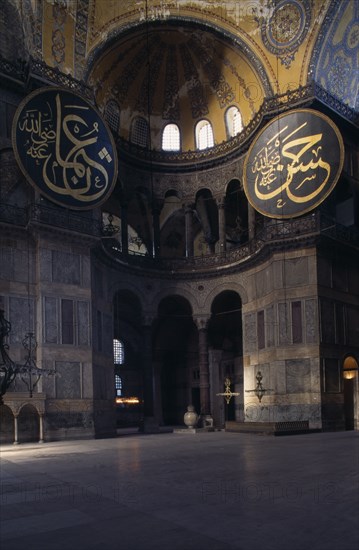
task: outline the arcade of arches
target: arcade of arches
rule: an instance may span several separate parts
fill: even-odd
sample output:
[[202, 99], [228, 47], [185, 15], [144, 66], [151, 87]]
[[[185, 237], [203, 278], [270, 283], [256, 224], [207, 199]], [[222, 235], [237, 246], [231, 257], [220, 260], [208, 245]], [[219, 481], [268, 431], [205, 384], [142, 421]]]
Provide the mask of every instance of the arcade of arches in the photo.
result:
[[[355, 0], [255, 0], [231, 1], [163, 0], [91, 1], [2, 0], [0, 8], [0, 307], [11, 324], [8, 353], [17, 365], [24, 361], [23, 339], [28, 330], [36, 334], [36, 365], [57, 375], [40, 377], [31, 399], [21, 377], [16, 378], [6, 394], [0, 412], [2, 442], [114, 436], [118, 428], [131, 426], [149, 432], [165, 426], [184, 427], [183, 417], [191, 403], [199, 416], [198, 429], [282, 432], [358, 429], [359, 285], [358, 17], [359, 3]], [[40, 183], [39, 170], [32, 179], [25, 172], [13, 133], [21, 105], [43, 88], [72, 93], [92, 106], [110, 136], [119, 168], [109, 193], [91, 208], [64, 202], [65, 189], [56, 198]], [[259, 204], [249, 195], [247, 161], [268, 125], [294, 113], [317, 113], [342, 137], [337, 152], [312, 145], [319, 134], [311, 135], [311, 159], [304, 168], [295, 155], [274, 214], [266, 208], [270, 199]], [[71, 196], [78, 196], [78, 179], [92, 170], [82, 168], [87, 154], [76, 153], [73, 165], [60, 158], [59, 137], [47, 127], [35, 139], [37, 119], [26, 128], [34, 144], [23, 153], [38, 167], [52, 142], [58, 144], [51, 168], [53, 175], [62, 166]], [[332, 173], [340, 165], [335, 183], [317, 202], [298, 210], [307, 197], [292, 201], [297, 210], [282, 214], [283, 198], [297, 172], [316, 169]], [[261, 195], [272, 196], [273, 172], [284, 174], [283, 164], [266, 150], [251, 172], [261, 173]], [[290, 196], [313, 184], [316, 174], [309, 173]], [[74, 125], [72, 143], [76, 145], [79, 126]], [[231, 398], [223, 398], [228, 379]], [[105, 147], [103, 163], [112, 161]], [[67, 181], [70, 164], [74, 172]]]

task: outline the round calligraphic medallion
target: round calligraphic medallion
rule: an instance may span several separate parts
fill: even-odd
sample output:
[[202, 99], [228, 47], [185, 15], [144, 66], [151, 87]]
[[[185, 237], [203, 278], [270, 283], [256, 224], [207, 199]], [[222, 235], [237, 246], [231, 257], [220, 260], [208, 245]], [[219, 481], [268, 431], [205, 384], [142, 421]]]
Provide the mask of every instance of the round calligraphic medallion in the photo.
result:
[[249, 202], [259, 213], [272, 218], [286, 218], [297, 217], [314, 209], [330, 194], [339, 178], [344, 163], [344, 147], [342, 137], [337, 127], [326, 115], [312, 109], [298, 109], [276, 117], [261, 130], [250, 147], [244, 164], [243, 179], [244, 189]]
[[97, 207], [107, 199], [113, 190], [117, 176], [118, 163], [114, 140], [108, 127], [92, 104], [79, 95], [62, 88], [42, 88], [32, 93], [21, 102], [15, 114], [12, 130], [13, 147], [17, 161], [23, 173], [30, 183], [50, 200], [67, 208], [88, 210]]

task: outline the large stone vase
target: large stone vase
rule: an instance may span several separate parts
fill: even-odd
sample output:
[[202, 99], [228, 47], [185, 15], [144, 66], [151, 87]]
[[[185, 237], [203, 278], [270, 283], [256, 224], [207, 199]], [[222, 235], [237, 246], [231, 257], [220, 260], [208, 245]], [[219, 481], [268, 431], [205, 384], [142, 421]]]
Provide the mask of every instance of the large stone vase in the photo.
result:
[[184, 424], [190, 429], [195, 427], [198, 421], [198, 416], [195, 410], [194, 406], [188, 404], [187, 411], [184, 415]]

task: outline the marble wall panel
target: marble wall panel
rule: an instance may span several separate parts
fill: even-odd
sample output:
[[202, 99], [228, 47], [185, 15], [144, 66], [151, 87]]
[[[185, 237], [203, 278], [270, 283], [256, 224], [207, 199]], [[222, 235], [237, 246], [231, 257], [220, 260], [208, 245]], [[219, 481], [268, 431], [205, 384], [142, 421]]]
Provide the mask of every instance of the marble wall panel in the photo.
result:
[[283, 278], [283, 262], [281, 261], [275, 261], [273, 264], [273, 288], [276, 289], [282, 289], [284, 285]]
[[300, 257], [302, 258], [285, 259], [284, 264], [284, 285], [287, 287], [291, 287], [300, 286], [304, 285], [309, 284], [308, 259], [304, 257]]
[[25, 298], [9, 297], [9, 320], [11, 324], [10, 340], [10, 344], [16, 345], [20, 345], [25, 337], [26, 333], [30, 331], [34, 331], [34, 300], [31, 298]]
[[335, 342], [335, 329], [334, 306], [334, 302], [326, 299], [320, 299], [320, 306], [321, 314], [320, 318], [321, 334], [321, 339], [323, 343], [327, 343], [331, 344]]
[[266, 347], [271, 347], [275, 346], [275, 323], [274, 306], [272, 305], [266, 309], [265, 316], [265, 320], [266, 342]]
[[318, 324], [317, 301], [314, 299], [305, 300], [305, 339], [306, 343], [310, 344], [314, 343], [318, 343]]
[[91, 284], [91, 266], [90, 259], [88, 256], [82, 255], [82, 285], [86, 288], [90, 288]]
[[318, 284], [323, 285], [321, 286], [331, 287], [332, 285], [332, 281], [331, 262], [328, 258], [318, 257], [317, 260], [317, 268]]
[[43, 332], [44, 338], [45, 343], [52, 343], [54, 344], [58, 343], [58, 334], [59, 328], [58, 323], [57, 300], [56, 298], [48, 297], [44, 297], [44, 311], [45, 315]]
[[286, 360], [286, 383], [287, 393], [305, 393], [311, 391], [311, 370], [310, 359], [295, 359], [291, 360]]
[[290, 343], [290, 327], [288, 311], [288, 305], [285, 303], [278, 303], [278, 337], [279, 345], [284, 345]]
[[33, 250], [21, 249], [16, 249], [13, 251], [14, 273], [14, 280], [17, 282], [33, 283], [35, 280], [35, 256]]
[[[54, 375], [43, 375], [41, 380], [42, 386], [42, 392], [45, 393], [47, 398], [54, 398], [56, 394], [56, 376]], [[43, 360], [42, 363], [42, 367], [48, 369], [54, 369], [54, 365], [52, 361], [48, 360]]]
[[283, 360], [281, 361], [275, 361], [271, 363], [269, 387], [274, 391], [276, 395], [281, 394], [286, 394], [286, 370], [285, 361]]
[[14, 280], [14, 267], [13, 254], [13, 250], [8, 247], [2, 246], [0, 249], [0, 263], [1, 267], [0, 272], [0, 280]]
[[81, 391], [80, 382], [81, 378], [80, 373], [80, 363], [76, 362], [56, 361], [56, 370], [57, 374], [56, 379], [56, 394], [57, 398], [62, 399], [75, 399], [81, 397]]
[[40, 251], [40, 278], [42, 282], [51, 282], [52, 280], [52, 254], [51, 250], [42, 248]]
[[103, 328], [103, 352], [107, 354], [112, 356], [113, 354], [113, 321], [112, 316], [107, 314], [103, 314], [102, 318]]
[[[94, 398], [99, 399], [107, 399], [107, 389], [106, 378], [104, 368], [98, 365], [93, 365], [93, 382], [94, 394]], [[114, 388], [114, 382], [113, 385]], [[114, 395], [114, 389], [113, 392]]]
[[255, 351], [257, 348], [257, 343], [256, 320], [256, 313], [249, 313], [244, 315], [243, 330], [243, 349], [245, 354]]
[[60, 251], [52, 250], [52, 276], [53, 282], [76, 285], [80, 285], [81, 281], [80, 270], [80, 256], [78, 255]]
[[256, 298], [258, 298], [266, 295], [272, 290], [273, 286], [273, 278], [271, 266], [267, 266], [266, 268], [262, 270], [255, 274], [255, 286]]
[[86, 346], [90, 345], [90, 327], [89, 306], [88, 302], [79, 301], [77, 304], [77, 311], [78, 333], [78, 344], [82, 346]]
[[85, 399], [88, 398], [92, 398], [93, 396], [93, 382], [92, 365], [84, 362], [83, 367], [83, 377], [82, 381], [83, 387], [83, 396]]

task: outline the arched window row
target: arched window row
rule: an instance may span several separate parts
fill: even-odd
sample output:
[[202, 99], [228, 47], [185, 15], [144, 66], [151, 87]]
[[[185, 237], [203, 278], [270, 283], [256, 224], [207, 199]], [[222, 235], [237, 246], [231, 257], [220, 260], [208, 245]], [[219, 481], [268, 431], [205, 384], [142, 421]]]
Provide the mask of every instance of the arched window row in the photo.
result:
[[[181, 132], [179, 126], [173, 123], [165, 124], [162, 133], [162, 139], [161, 146], [163, 151], [170, 151], [177, 152], [181, 151]], [[198, 150], [203, 150], [214, 146], [214, 134], [212, 125], [208, 120], [204, 119], [197, 122], [195, 129], [195, 145]], [[131, 142], [142, 147], [148, 147], [149, 143], [149, 125], [145, 118], [141, 117], [136, 117], [132, 122], [130, 136]], [[238, 134], [243, 130], [243, 125], [241, 113], [236, 106], [230, 106], [225, 113], [225, 125], [228, 138], [233, 137]]]

